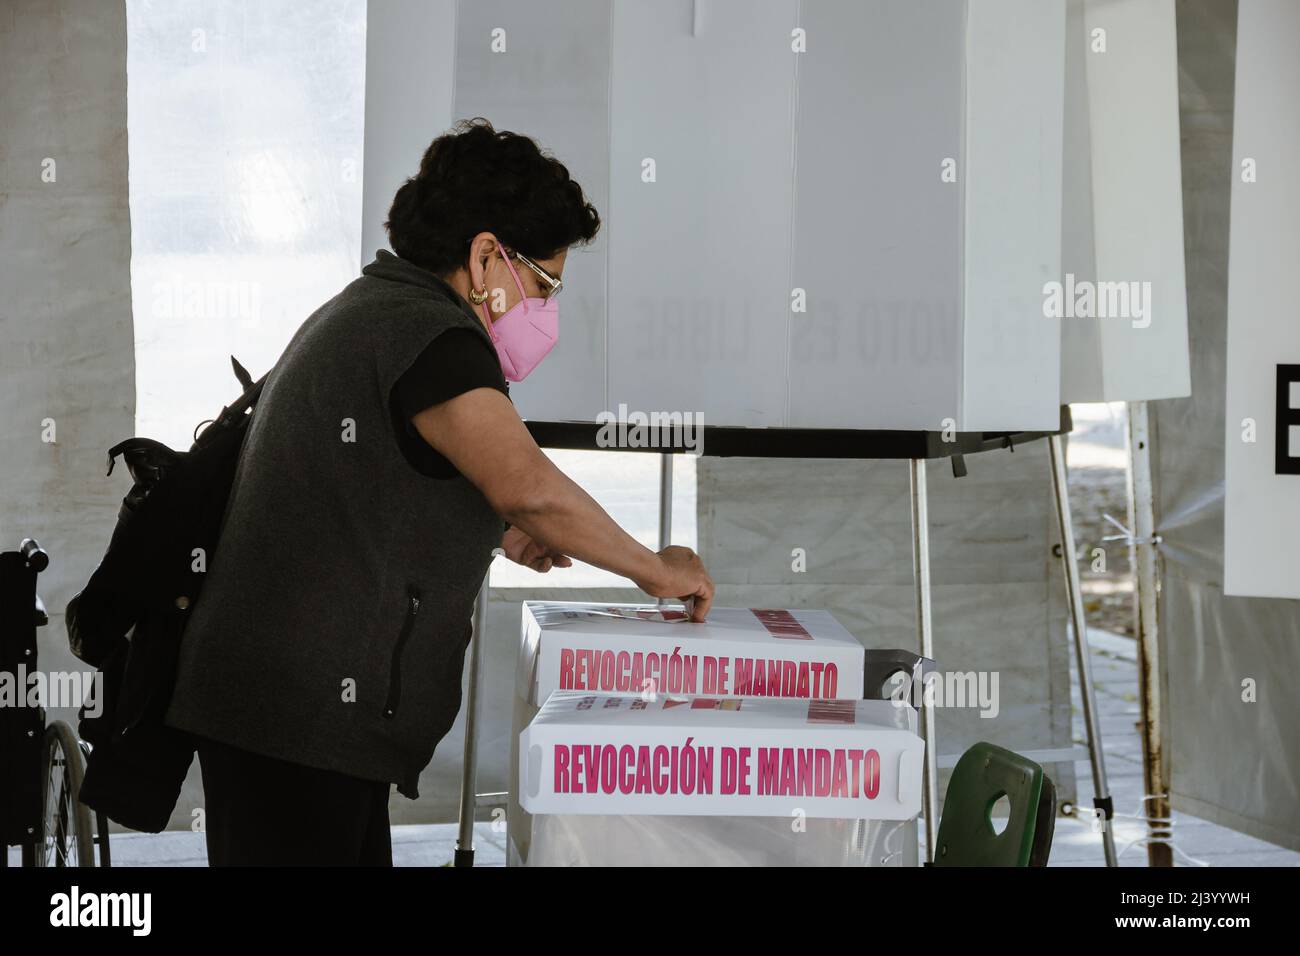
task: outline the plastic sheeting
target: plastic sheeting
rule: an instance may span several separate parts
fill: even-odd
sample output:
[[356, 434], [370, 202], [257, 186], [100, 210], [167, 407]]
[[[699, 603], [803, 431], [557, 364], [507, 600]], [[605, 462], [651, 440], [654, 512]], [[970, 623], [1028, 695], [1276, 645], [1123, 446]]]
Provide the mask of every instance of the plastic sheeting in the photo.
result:
[[1300, 851], [1300, 698], [1293, 683], [1300, 670], [1300, 601], [1225, 597], [1222, 584], [1225, 414], [1225, 351], [1230, 171], [1233, 165], [1232, 122], [1236, 5], [1205, 1], [1179, 6], [1180, 93], [1182, 105], [1185, 224], [1193, 393], [1190, 398], [1156, 402], [1151, 407], [1159, 532], [1162, 536], [1163, 576], [1160, 624], [1165, 740], [1175, 808]]
[[[945, 462], [931, 463], [928, 480], [935, 659], [945, 687], [960, 674], [984, 680], [994, 706], [981, 707], [970, 693], [964, 702], [948, 694], [935, 714], [941, 766], [950, 765], [972, 744], [986, 740], [1019, 752], [1071, 747], [1069, 654], [1060, 562], [1052, 553], [1055, 531], [1046, 442], [1039, 442], [967, 457], [968, 475], [955, 480]], [[828, 609], [870, 649], [917, 648], [907, 463], [892, 461], [770, 460], [704, 457], [698, 461], [699, 551], [718, 588], [718, 600], [733, 605], [814, 606]], [[1061, 800], [1075, 800], [1074, 764], [1067, 762], [1047, 766]], [[791, 559], [795, 548], [808, 557], [805, 571]], [[941, 794], [949, 772], [940, 769]]]
[[568, 816], [533, 816], [530, 866], [600, 866], [621, 865], [662, 866], [917, 866], [916, 821], [806, 820], [806, 831], [787, 818], [739, 817], [706, 817]]

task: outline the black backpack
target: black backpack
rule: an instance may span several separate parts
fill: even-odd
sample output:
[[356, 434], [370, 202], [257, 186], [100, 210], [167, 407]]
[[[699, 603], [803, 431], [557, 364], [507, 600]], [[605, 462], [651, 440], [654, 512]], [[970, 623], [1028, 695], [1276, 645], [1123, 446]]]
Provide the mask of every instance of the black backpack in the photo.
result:
[[200, 597], [207, 564], [213, 559], [246, 431], [266, 377], [256, 383], [232, 356], [231, 362], [245, 392], [209, 423], [201, 423], [189, 452], [178, 452], [157, 441], [137, 437], [121, 442], [108, 451], [108, 474], [121, 455], [133, 479], [105, 555], [83, 589], [68, 603], [66, 623], [72, 653], [99, 670], [101, 706], [97, 715], [81, 708], [78, 731], [91, 747], [79, 800], [129, 829], [156, 833], [165, 828], [195, 753], [192, 737], [163, 723], [174, 686], [180, 641], [186, 621]]

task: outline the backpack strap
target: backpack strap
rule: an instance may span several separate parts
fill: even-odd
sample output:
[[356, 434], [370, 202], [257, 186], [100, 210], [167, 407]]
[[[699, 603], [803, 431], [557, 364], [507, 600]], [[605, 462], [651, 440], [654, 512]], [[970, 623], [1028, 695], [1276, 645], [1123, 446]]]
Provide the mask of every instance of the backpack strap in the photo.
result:
[[143, 475], [156, 476], [158, 469], [171, 465], [180, 460], [184, 456], [166, 445], [153, 439], [134, 437], [118, 443], [109, 449], [107, 457], [107, 475], [112, 475], [118, 455], [123, 458], [131, 472], [134, 480], [139, 481]]
[[241, 396], [228, 406], [224, 407], [215, 419], [203, 422], [196, 426], [194, 437], [195, 449], [207, 443], [205, 436], [218, 434], [240, 422], [247, 412], [258, 400], [269, 374], [269, 372], [247, 388]]
[[237, 379], [245, 391], [252, 387], [253, 381], [250, 374], [244, 366], [232, 355], [230, 357], [233, 369]]
[[228, 415], [233, 416], [242, 413], [257, 402], [268, 376], [269, 372], [255, 382], [248, 385], [243, 394], [230, 405], [225, 408], [219, 418], [224, 418]]

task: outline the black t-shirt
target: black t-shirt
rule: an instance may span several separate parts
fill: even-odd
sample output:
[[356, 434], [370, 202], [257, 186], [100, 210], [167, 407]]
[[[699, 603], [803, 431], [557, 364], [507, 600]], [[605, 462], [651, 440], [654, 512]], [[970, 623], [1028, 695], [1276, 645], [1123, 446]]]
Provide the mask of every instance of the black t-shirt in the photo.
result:
[[496, 352], [480, 335], [468, 329], [453, 328], [437, 336], [395, 384], [390, 395], [390, 409], [402, 454], [417, 471], [432, 478], [445, 479], [456, 477], [459, 473], [452, 464], [425, 441], [410, 422], [412, 417], [425, 409], [448, 400], [475, 388], [486, 387], [496, 388], [508, 397], [509, 391]]

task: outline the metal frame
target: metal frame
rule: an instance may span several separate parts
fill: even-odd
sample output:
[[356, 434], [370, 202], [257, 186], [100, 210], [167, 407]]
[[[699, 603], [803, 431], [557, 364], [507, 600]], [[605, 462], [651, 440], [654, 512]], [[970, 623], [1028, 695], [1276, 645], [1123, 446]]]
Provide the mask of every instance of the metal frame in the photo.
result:
[[1147, 842], [1148, 862], [1151, 867], [1173, 867], [1172, 824], [1169, 779], [1164, 757], [1158, 641], [1157, 602], [1158, 549], [1160, 538], [1155, 529], [1154, 508], [1154, 485], [1150, 454], [1150, 438], [1147, 401], [1128, 402], [1128, 425], [1130, 501], [1133, 512], [1131, 546], [1131, 557], [1135, 578], [1136, 630], [1139, 648], [1139, 680], [1143, 734], [1144, 792], [1146, 796], [1142, 809], [1148, 825]]
[[[932, 629], [928, 515], [927, 472], [926, 459], [913, 459], [910, 464], [911, 525], [913, 536], [913, 564], [920, 656], [931, 661], [935, 660]], [[937, 839], [939, 816], [937, 732], [933, 697], [923, 692], [921, 706], [922, 731], [925, 744], [925, 758], [923, 774], [923, 789], [927, 861], [932, 861]]]
[[[920, 656], [934, 660], [928, 527], [927, 460], [950, 458], [955, 476], [966, 474], [962, 455], [1014, 447], [1041, 438], [1048, 438], [1064, 575], [1071, 617], [1095, 792], [1094, 805], [1104, 816], [1103, 845], [1107, 866], [1117, 866], [1111, 824], [1113, 805], [1108, 788], [1097, 714], [1066, 477], [1062, 436], [1073, 429], [1069, 408], [1062, 405], [1059, 429], [1054, 432], [974, 432], [947, 434], [932, 431], [703, 427], [703, 454], [713, 458], [734, 456], [851, 459], [904, 459], [909, 460], [913, 562]], [[475, 640], [471, 655], [459, 837], [456, 852], [456, 866], [472, 866], [481, 656], [481, 640]], [[923, 788], [927, 860], [932, 858], [939, 824], [938, 751], [933, 699], [923, 694], [921, 708], [922, 730], [926, 747]], [[661, 549], [671, 543], [673, 454], [676, 450], [670, 428], [651, 429], [647, 446], [636, 450], [660, 454], [659, 537]], [[582, 422], [527, 422], [527, 427], [540, 447], [598, 450], [601, 424]], [[485, 577], [476, 605], [473, 635], [478, 639], [486, 622], [488, 583]], [[1066, 760], [1078, 755], [1071, 749], [1045, 752]]]
[[1117, 860], [1111, 823], [1114, 815], [1113, 801], [1109, 791], [1092, 675], [1086, 623], [1068, 492], [1063, 436], [1053, 434], [1049, 439], [1053, 487], [1057, 506], [1058, 529], [1060, 534], [1062, 564], [1070, 613], [1094, 788], [1094, 806], [1102, 816], [1103, 848], [1107, 866], [1117, 866]]
[[478, 593], [472, 618], [472, 637], [470, 647], [470, 667], [467, 696], [458, 838], [454, 856], [454, 867], [473, 867], [475, 810], [478, 801], [476, 791], [477, 784], [478, 728], [481, 711], [480, 691], [483, 647], [485, 635], [489, 597], [490, 569], [484, 579]]
[[[660, 459], [659, 505], [659, 524], [658, 535], [659, 551], [671, 545], [673, 502], [673, 454], [661, 454]], [[670, 598], [662, 597], [657, 600], [660, 605], [668, 603]]]

